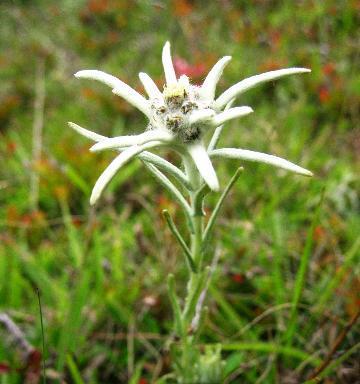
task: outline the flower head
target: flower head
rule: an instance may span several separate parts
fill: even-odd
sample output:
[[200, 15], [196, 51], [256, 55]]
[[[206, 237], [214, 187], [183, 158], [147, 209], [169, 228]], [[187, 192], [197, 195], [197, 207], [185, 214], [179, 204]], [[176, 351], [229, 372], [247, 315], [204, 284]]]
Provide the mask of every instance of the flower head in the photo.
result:
[[[230, 107], [238, 95], [259, 84], [276, 79], [287, 75], [310, 72], [310, 70], [303, 68], [292, 68], [277, 70], [250, 77], [237, 83], [215, 98], [216, 87], [225, 67], [232, 58], [228, 55], [219, 60], [211, 70], [201, 86], [193, 85], [185, 74], [177, 78], [171, 58], [169, 41], [163, 47], [162, 58], [166, 82], [162, 93], [147, 73], [140, 73], [139, 77], [149, 98], [143, 96], [116, 77], [97, 70], [83, 70], [74, 74], [78, 78], [95, 79], [111, 87], [114, 94], [121, 96], [145, 115], [149, 121], [145, 130], [142, 134], [108, 138], [87, 130], [73, 123], [68, 124], [75, 130], [97, 143], [90, 148], [93, 152], [112, 149], [120, 152], [100, 176], [94, 187], [90, 201], [92, 205], [96, 202], [106, 186], [120, 168], [132, 159], [138, 157], [144, 161], [169, 172], [189, 188], [195, 189], [199, 179], [203, 179], [210, 189], [215, 191], [219, 190], [219, 182], [210, 157], [224, 157], [263, 162], [307, 176], [312, 176], [311, 172], [288, 161], [275, 156], [236, 148], [215, 149], [223, 124], [227, 121], [250, 114], [253, 110], [249, 106]], [[187, 164], [191, 163], [198, 172], [199, 178], [185, 174], [180, 169], [146, 150], [156, 147], [168, 147], [178, 152]], [[210, 143], [206, 146], [204, 140], [205, 132], [215, 129]]]

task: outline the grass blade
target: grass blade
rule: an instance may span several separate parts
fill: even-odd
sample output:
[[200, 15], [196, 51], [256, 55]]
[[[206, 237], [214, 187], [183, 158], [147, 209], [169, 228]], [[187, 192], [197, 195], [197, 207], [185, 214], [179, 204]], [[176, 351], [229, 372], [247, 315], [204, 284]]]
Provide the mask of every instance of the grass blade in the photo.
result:
[[253, 351], [265, 353], [282, 355], [295, 358], [301, 360], [308, 359], [311, 364], [315, 366], [318, 365], [321, 360], [315, 357], [311, 356], [305, 352], [299, 349], [292, 347], [280, 345], [274, 343], [258, 342], [235, 342], [237, 343], [222, 344], [222, 351]]
[[84, 382], [81, 377], [81, 375], [77, 366], [74, 360], [70, 354], [69, 353], [66, 357], [67, 365], [69, 369], [70, 374], [74, 384], [84, 384]]
[[311, 254], [313, 246], [314, 236], [314, 232], [317, 225], [319, 221], [320, 212], [322, 205], [325, 190], [323, 188], [320, 199], [315, 211], [309, 231], [307, 237], [303, 253], [301, 257], [300, 264], [296, 277], [294, 290], [293, 297], [291, 302], [292, 306], [290, 314], [290, 319], [287, 326], [287, 329], [284, 335], [284, 341], [288, 347], [292, 344], [294, 335], [297, 329], [298, 305], [300, 301], [302, 295]]
[[243, 320], [241, 318], [233, 308], [224, 298], [220, 292], [212, 285], [209, 286], [209, 291], [211, 295], [219, 306], [220, 306], [228, 318], [230, 322], [234, 325], [234, 327], [238, 329], [242, 329], [245, 325]]
[[355, 242], [351, 248], [345, 255], [345, 260], [343, 264], [336, 272], [329, 282], [319, 298], [317, 304], [318, 309], [319, 307], [319, 312], [323, 311], [329, 299], [344, 277], [346, 273], [353, 264], [354, 259], [358, 253], [360, 246], [360, 237]]
[[41, 297], [39, 288], [36, 287], [36, 291], [38, 300], [39, 309], [40, 323], [41, 327], [42, 345], [42, 363], [43, 379], [43, 383], [46, 384], [46, 380], [45, 361], [45, 337], [43, 321], [43, 314], [41, 301]]

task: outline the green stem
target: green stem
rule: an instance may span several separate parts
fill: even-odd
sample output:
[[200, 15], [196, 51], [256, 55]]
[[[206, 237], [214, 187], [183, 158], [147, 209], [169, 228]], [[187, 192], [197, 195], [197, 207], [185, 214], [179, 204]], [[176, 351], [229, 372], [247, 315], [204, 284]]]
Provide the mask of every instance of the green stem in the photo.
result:
[[[181, 311], [175, 292], [174, 281], [174, 277], [170, 276], [168, 282], [168, 288], [174, 312], [174, 317], [175, 323], [174, 328], [176, 333], [180, 336], [179, 359], [177, 364], [182, 382], [194, 382], [194, 378], [197, 378], [196, 366], [199, 360], [199, 352], [194, 345], [197, 341], [200, 333], [201, 327], [193, 324], [202, 324], [206, 310], [202, 307], [202, 303], [197, 307], [202, 294], [210, 282], [211, 274], [210, 267], [205, 267], [204, 256], [209, 237], [221, 207], [227, 195], [239, 176], [242, 168], [239, 168], [223, 192], [205, 229], [204, 222], [203, 204], [205, 196], [209, 191], [208, 187], [202, 184], [198, 173], [195, 168], [193, 161], [184, 154], [183, 158], [186, 176], [191, 184], [192, 189], [188, 190], [190, 203], [189, 206], [191, 214], [190, 219], [190, 245], [188, 246], [176, 228], [167, 211], [164, 211], [164, 215], [168, 223], [170, 228], [183, 249], [189, 265], [189, 277], [184, 305]], [[197, 315], [200, 320], [192, 322]]]
[[184, 337], [184, 331], [181, 316], [181, 311], [177, 296], [176, 297], [175, 286], [174, 276], [173, 274], [169, 274], [167, 282], [168, 284], [168, 289], [171, 303], [174, 314], [174, 318], [175, 328], [176, 332], [182, 337]]
[[[193, 190], [189, 190], [190, 209], [192, 213], [191, 218], [191, 223], [193, 231], [190, 232], [190, 243], [188, 248], [185, 244], [181, 244], [187, 255], [189, 260], [193, 261], [195, 268], [189, 269], [189, 277], [184, 305], [181, 314], [181, 320], [178, 319], [179, 314], [177, 309], [175, 329], [179, 327], [179, 323], [181, 323], [182, 334], [180, 334], [181, 341], [179, 361], [183, 376], [183, 380], [193, 380], [194, 370], [188, 367], [194, 367], [197, 357], [196, 348], [193, 347], [199, 333], [199, 327], [192, 329], [191, 324], [196, 312], [196, 307], [201, 294], [205, 287], [209, 271], [205, 268], [203, 260], [204, 246], [203, 248], [204, 225], [204, 215], [202, 209], [204, 198], [208, 191], [208, 188], [200, 183], [200, 179], [198, 174], [191, 159], [184, 157], [184, 161], [185, 171], [190, 183], [193, 187]], [[189, 249], [190, 255], [185, 251]], [[203, 318], [202, 313], [199, 314]]]
[[[187, 295], [185, 300], [185, 304], [183, 312], [183, 320], [185, 323], [185, 329], [188, 329], [190, 325], [191, 317], [194, 311], [194, 302], [196, 298], [199, 294], [199, 288], [201, 284], [201, 277], [203, 274], [202, 265], [202, 247], [203, 225], [203, 216], [198, 215], [193, 217], [193, 222], [194, 232], [195, 233], [191, 234], [190, 240], [191, 244], [190, 249], [191, 253], [191, 257], [194, 262], [196, 268], [196, 272], [191, 271], [187, 288]], [[195, 192], [190, 194], [191, 207], [193, 208], [195, 203]], [[196, 307], [196, 301], [195, 304]]]
[[194, 216], [193, 220], [194, 226], [194, 233], [191, 237], [191, 247], [192, 257], [194, 261], [196, 266], [200, 272], [202, 267], [201, 262], [202, 245], [203, 225], [203, 217], [202, 215], [200, 216]]

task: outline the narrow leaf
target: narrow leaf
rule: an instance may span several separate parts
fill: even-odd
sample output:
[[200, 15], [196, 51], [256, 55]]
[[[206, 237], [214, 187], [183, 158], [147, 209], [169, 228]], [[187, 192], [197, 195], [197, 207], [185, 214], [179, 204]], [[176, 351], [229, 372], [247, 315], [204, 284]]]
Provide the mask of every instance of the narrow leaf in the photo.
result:
[[158, 169], [153, 165], [145, 162], [144, 164], [146, 167], [153, 175], [168, 191], [178, 202], [181, 205], [188, 220], [190, 230], [193, 232], [194, 230], [193, 226], [191, 213], [191, 209], [188, 203], [184, 197], [181, 193], [171, 181]]
[[176, 295], [175, 286], [175, 281], [174, 276], [173, 274], [169, 274], [167, 280], [168, 290], [169, 296], [173, 311], [174, 315], [175, 329], [177, 333], [181, 336], [183, 336], [184, 332], [183, 327], [181, 313], [181, 311], [178, 299]]
[[169, 228], [175, 237], [182, 248], [184, 252], [189, 269], [193, 272], [196, 273], [196, 267], [194, 262], [190, 251], [185, 241], [179, 232], [177, 228], [168, 211], [167, 210], [163, 210], [162, 212], [165, 219], [167, 223]]
[[241, 172], [244, 170], [241, 166], [235, 173], [226, 187], [219, 199], [209, 220], [203, 235], [203, 246], [205, 247], [209, 239], [209, 236], [214, 224], [217, 217], [224, 201], [231, 189], [239, 177]]

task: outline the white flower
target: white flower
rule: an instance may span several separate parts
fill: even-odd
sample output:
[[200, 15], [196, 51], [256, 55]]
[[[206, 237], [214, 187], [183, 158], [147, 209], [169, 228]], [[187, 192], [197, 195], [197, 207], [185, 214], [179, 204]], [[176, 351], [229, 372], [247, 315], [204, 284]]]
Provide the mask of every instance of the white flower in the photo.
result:
[[[138, 157], [145, 162], [168, 172], [190, 189], [196, 189], [194, 179], [167, 161], [146, 150], [157, 147], [168, 147], [178, 152], [186, 163], [192, 162], [200, 175], [210, 189], [217, 191], [219, 187], [218, 178], [209, 157], [225, 157], [267, 163], [302, 175], [311, 176], [311, 172], [288, 161], [275, 156], [247, 150], [231, 148], [215, 149], [223, 124], [228, 121], [251, 113], [253, 110], [249, 106], [231, 107], [232, 103], [240, 94], [261, 83], [273, 80], [287, 75], [310, 72], [310, 70], [303, 68], [291, 68], [271, 71], [242, 80], [228, 89], [216, 98], [215, 93], [217, 84], [225, 67], [230, 60], [231, 56], [226, 56], [219, 60], [211, 70], [200, 87], [191, 84], [187, 76], [183, 75], [177, 78], [173, 65], [170, 52], [170, 45], [168, 41], [163, 48], [162, 59], [166, 82], [162, 93], [151, 78], [145, 73], [140, 73], [139, 77], [147, 94], [146, 98], [117, 78], [113, 76], [97, 70], [85, 70], [75, 73], [76, 78], [94, 79], [104, 83], [112, 88], [113, 93], [122, 97], [148, 117], [148, 126], [142, 134], [108, 138], [85, 129], [73, 123], [68, 123], [71, 127], [81, 134], [97, 142], [91, 147], [91, 151], [101, 151], [107, 149], [112, 149], [120, 152], [105, 170], [95, 184], [90, 200], [92, 205], [96, 202], [106, 186], [120, 168], [134, 158]], [[209, 145], [205, 147], [204, 138], [204, 133], [216, 128]]]

